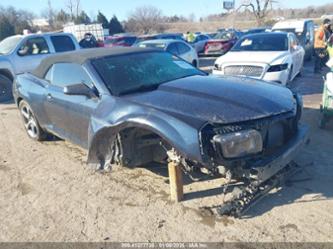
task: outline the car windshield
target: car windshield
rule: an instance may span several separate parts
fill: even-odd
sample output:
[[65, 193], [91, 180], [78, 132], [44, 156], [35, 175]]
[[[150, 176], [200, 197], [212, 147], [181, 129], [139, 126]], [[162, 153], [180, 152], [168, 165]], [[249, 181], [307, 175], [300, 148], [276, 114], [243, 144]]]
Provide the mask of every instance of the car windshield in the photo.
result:
[[213, 39], [226, 40], [230, 40], [232, 37], [232, 33], [228, 32], [223, 32], [216, 34]]
[[5, 39], [0, 42], [0, 54], [1, 54], [5, 55], [10, 53], [17, 45], [22, 39], [22, 37], [20, 36], [13, 36]]
[[144, 48], [154, 48], [163, 49], [163, 51], [166, 47], [166, 44], [164, 43], [141, 43], [137, 46]]
[[112, 94], [117, 96], [144, 91], [154, 90], [160, 85], [170, 81], [195, 75], [205, 75], [205, 74], [188, 63], [168, 53], [164, 52], [148, 51], [150, 52], [146, 52], [99, 58], [92, 60], [92, 64]]
[[238, 41], [232, 49], [231, 51], [284, 51], [288, 50], [288, 39], [287, 35], [283, 34], [266, 34], [262, 35], [257, 35], [249, 36], [245, 37]]

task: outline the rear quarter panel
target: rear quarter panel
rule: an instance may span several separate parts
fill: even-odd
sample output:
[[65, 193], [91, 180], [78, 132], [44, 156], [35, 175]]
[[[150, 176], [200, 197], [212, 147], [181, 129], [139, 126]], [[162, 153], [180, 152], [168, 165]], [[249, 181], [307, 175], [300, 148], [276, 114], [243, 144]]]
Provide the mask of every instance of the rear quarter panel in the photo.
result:
[[47, 83], [43, 80], [39, 79], [28, 73], [17, 75], [13, 85], [13, 93], [15, 101], [18, 107], [20, 100], [25, 100], [30, 106], [42, 127], [47, 123], [46, 117], [48, 116], [44, 115], [44, 110], [45, 90]]

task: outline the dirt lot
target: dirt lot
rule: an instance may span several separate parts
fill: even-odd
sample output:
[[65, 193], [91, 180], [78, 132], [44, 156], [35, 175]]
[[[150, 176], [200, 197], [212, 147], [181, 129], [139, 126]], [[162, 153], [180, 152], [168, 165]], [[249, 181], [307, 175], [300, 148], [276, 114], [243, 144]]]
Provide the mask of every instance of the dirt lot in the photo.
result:
[[[85, 166], [86, 152], [73, 145], [62, 141], [39, 143], [29, 140], [21, 123], [18, 111], [13, 104], [0, 104], [0, 241], [155, 241], [195, 241], [199, 242], [224, 241], [301, 241], [322, 242], [333, 241], [333, 124], [325, 130], [318, 130], [317, 124], [320, 117], [319, 106], [323, 81], [318, 77], [314, 77], [308, 67], [302, 77], [297, 78], [292, 87], [303, 94], [305, 102], [304, 121], [311, 126], [311, 143], [299, 154], [297, 161], [306, 168], [303, 172], [295, 176], [283, 187], [275, 190], [255, 207], [249, 211], [247, 218], [239, 219], [212, 216], [207, 212], [200, 211], [200, 207], [222, 203], [220, 181], [210, 181], [199, 184], [188, 183], [185, 188], [187, 194], [185, 202], [176, 205], [170, 201], [168, 195], [169, 188], [166, 168], [158, 165], [136, 169], [116, 168], [109, 174], [102, 174], [92, 171]], [[202, 59], [202, 65], [206, 68], [212, 65], [213, 59]], [[208, 188], [215, 188], [210, 191], [203, 191]]]

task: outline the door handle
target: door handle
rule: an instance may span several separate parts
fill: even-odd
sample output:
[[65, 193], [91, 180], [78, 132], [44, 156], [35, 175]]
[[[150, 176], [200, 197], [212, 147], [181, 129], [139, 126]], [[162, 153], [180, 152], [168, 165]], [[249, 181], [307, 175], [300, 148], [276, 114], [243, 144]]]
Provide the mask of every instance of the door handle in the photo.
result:
[[47, 94], [47, 100], [50, 101], [54, 98], [52, 96], [49, 92], [49, 94]]

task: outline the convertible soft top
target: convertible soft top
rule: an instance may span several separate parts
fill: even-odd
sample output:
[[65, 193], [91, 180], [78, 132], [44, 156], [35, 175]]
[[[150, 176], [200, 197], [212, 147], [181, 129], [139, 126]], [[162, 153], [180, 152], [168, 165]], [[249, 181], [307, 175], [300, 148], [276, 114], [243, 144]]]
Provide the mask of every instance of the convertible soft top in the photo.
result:
[[56, 54], [48, 57], [41, 61], [40, 65], [31, 73], [39, 78], [44, 78], [47, 72], [52, 65], [58, 63], [73, 63], [82, 64], [89, 60], [104, 57], [129, 54], [136, 53], [160, 51], [162, 50], [148, 48], [128, 47], [119, 47], [115, 48], [99, 48], [83, 49], [75, 51]]

